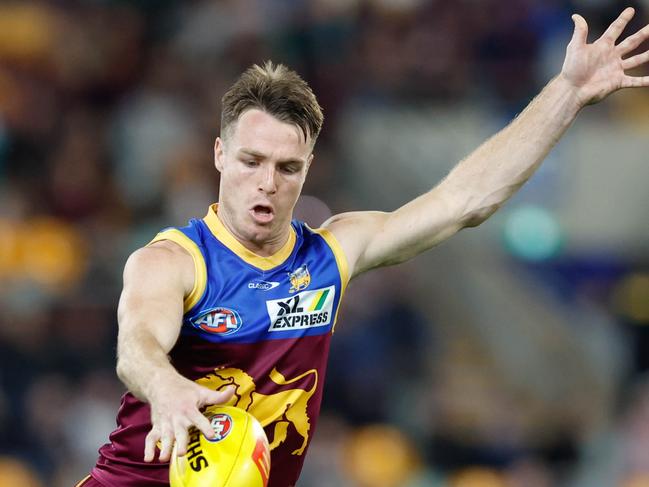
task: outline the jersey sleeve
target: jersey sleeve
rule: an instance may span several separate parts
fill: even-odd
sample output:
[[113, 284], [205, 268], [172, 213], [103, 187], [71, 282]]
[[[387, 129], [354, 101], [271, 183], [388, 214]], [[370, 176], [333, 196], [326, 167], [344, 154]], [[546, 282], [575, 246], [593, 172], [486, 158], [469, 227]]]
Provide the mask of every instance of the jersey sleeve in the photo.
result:
[[204, 257], [196, 243], [181, 231], [175, 228], [169, 228], [158, 233], [148, 245], [150, 245], [156, 242], [166, 240], [172, 241], [179, 245], [189, 253], [193, 259], [195, 271], [194, 285], [190, 293], [184, 299], [183, 307], [185, 314], [191, 310], [199, 301], [205, 292], [207, 281], [207, 270]]

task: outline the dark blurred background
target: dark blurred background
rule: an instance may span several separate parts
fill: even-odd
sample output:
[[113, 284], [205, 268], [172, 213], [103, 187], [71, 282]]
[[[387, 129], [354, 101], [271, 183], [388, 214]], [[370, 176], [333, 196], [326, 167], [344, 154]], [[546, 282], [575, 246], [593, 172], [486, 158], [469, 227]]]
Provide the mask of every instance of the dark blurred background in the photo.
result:
[[[353, 209], [392, 210], [437, 183], [459, 159], [510, 120], [560, 69], [572, 28], [571, 13], [579, 12], [589, 21], [592, 41], [630, 3], [638, 12], [627, 33], [649, 22], [649, 2], [601, 0], [273, 0], [207, 1], [154, 0], [0, 1], [0, 486], [70, 486], [87, 474], [112, 428], [123, 387], [114, 374], [117, 303], [125, 258], [164, 227], [183, 224], [217, 199], [218, 176], [212, 164], [212, 146], [219, 129], [221, 95], [247, 66], [270, 59], [290, 65], [311, 84], [325, 110], [326, 122], [297, 215], [319, 226], [330, 214]], [[371, 273], [351, 283], [334, 337], [323, 410], [300, 485], [304, 487], [649, 487], [649, 264], [649, 89], [616, 94], [600, 105], [588, 108], [528, 185], [491, 220], [407, 264]]]

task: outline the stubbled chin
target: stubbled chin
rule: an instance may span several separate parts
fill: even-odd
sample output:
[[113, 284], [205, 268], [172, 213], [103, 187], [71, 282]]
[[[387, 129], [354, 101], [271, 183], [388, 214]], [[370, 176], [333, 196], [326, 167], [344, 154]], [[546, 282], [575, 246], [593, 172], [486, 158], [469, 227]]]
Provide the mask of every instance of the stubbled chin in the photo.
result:
[[[274, 214], [271, 222], [263, 224], [257, 223], [254, 218], [248, 218], [248, 223], [245, 227], [246, 233], [242, 236], [252, 244], [255, 246], [265, 247], [265, 246], [274, 244], [280, 241], [284, 241], [286, 237], [286, 232], [289, 229], [284, 227], [275, 214]], [[290, 229], [290, 219], [288, 222], [288, 226]]]

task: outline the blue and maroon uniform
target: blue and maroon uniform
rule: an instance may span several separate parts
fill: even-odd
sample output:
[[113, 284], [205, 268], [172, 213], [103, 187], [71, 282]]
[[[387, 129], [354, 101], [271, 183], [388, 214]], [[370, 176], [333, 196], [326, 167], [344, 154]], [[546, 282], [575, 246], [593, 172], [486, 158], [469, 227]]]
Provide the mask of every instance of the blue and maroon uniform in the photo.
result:
[[[324, 229], [311, 229], [303, 222], [293, 221], [287, 244], [271, 257], [261, 257], [248, 250], [227, 231], [216, 215], [216, 206], [212, 206], [203, 220], [192, 219], [187, 227], [165, 229], [153, 241], [172, 240], [187, 250], [193, 257], [196, 277], [194, 289], [185, 299], [181, 334], [170, 354], [172, 365], [184, 376], [216, 391], [234, 385], [235, 393], [229, 404], [250, 411], [264, 426], [271, 448], [271, 469], [269, 487], [290, 487], [296, 484], [318, 418], [330, 341], [341, 298], [348, 280], [347, 262], [334, 236]], [[151, 428], [149, 406], [128, 393], [123, 396], [117, 419], [118, 428], [110, 435], [110, 442], [99, 449], [100, 457], [91, 477], [108, 487], [140, 487], [168, 485], [168, 463], [143, 463], [145, 437]]]

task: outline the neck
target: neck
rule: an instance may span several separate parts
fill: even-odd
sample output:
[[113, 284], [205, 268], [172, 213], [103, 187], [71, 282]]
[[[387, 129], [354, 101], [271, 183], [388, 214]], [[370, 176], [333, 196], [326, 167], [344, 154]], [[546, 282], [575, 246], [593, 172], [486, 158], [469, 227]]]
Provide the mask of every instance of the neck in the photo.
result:
[[281, 225], [281, 231], [274, 235], [269, 236], [261, 233], [245, 236], [238, 232], [232, 222], [227, 212], [224, 210], [222, 205], [218, 205], [217, 210], [217, 217], [225, 228], [239, 243], [252, 252], [261, 257], [268, 257], [277, 253], [288, 241], [290, 234], [290, 222], [286, 225]]

